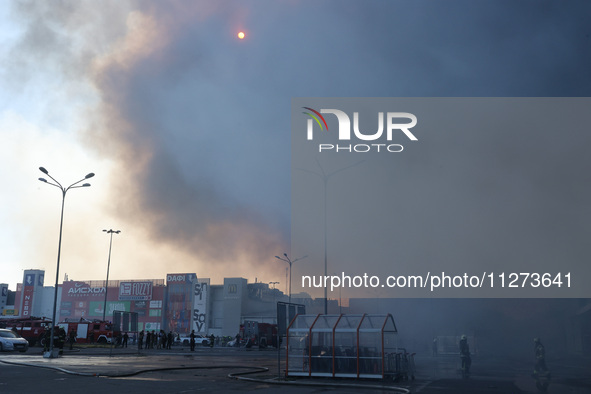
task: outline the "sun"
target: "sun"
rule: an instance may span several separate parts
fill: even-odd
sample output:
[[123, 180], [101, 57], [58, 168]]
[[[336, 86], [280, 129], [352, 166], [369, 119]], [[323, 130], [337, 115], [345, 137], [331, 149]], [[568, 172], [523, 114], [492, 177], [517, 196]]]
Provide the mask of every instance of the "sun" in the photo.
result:
[[241, 31], [237, 34], [237, 35], [240, 40], [241, 38], [241, 40], [245, 38], [245, 33]]

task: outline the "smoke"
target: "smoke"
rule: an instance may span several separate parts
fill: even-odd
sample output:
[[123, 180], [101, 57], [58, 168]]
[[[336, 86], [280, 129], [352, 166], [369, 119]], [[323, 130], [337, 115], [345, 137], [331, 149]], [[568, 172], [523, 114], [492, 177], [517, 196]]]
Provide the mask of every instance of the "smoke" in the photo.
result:
[[[147, 228], [152, 241], [169, 244], [185, 253], [189, 259], [175, 262], [174, 270], [196, 271], [201, 276], [216, 276], [211, 270], [215, 271], [219, 277], [237, 275], [250, 277], [255, 269], [261, 269], [274, 253], [286, 249], [285, 231], [273, 226], [261, 211], [231, 191], [233, 186], [227, 184], [227, 177], [233, 178], [232, 171], [240, 172], [241, 166], [249, 166], [239, 160], [252, 161], [257, 146], [250, 142], [251, 151], [240, 158], [228, 152], [229, 144], [236, 143], [225, 135], [220, 117], [237, 111], [230, 101], [226, 110], [206, 105], [211, 98], [203, 87], [208, 81], [201, 75], [208, 73], [208, 61], [181, 48], [168, 47], [183, 37], [176, 37], [193, 23], [191, 10], [184, 14], [173, 6], [165, 15], [158, 14], [158, 6], [144, 12], [132, 11], [127, 18], [127, 32], [113, 46], [111, 51], [93, 60], [91, 78], [102, 99], [93, 117], [95, 123], [85, 133], [85, 139], [103, 155], [115, 158], [122, 173], [114, 177], [113, 184], [119, 198], [114, 209], [127, 223]], [[244, 186], [257, 189], [257, 194], [264, 196], [268, 181], [259, 179]], [[194, 93], [183, 86], [185, 77], [196, 79]], [[261, 136], [256, 133], [250, 139], [255, 140]]]
[[[2, 83], [17, 92], [34, 85], [47, 114], [76, 112], [75, 137], [90, 155], [97, 155], [103, 163], [92, 185], [108, 191], [99, 209], [103, 216], [119, 220], [124, 234], [141, 229], [136, 249], [153, 250], [154, 260], [139, 262], [131, 246], [126, 257], [127, 265], [142, 267], [158, 278], [165, 271], [186, 271], [220, 280], [223, 276], [252, 276], [253, 270], [283, 271], [272, 256], [289, 251], [290, 156], [289, 109], [291, 97], [430, 96], [563, 96], [588, 94], [589, 83], [589, 28], [583, 16], [586, 2], [572, 2], [567, 6], [547, 1], [533, 12], [527, 3], [522, 5], [457, 1], [451, 5], [428, 2], [359, 3], [352, 1], [327, 2], [205, 1], [101, 1], [61, 1], [44, 2], [14, 1], [13, 12], [22, 30], [3, 70], [8, 76]], [[297, 267], [311, 272], [315, 263], [311, 257]], [[236, 40], [236, 32], [246, 30], [246, 39]], [[56, 97], [62, 106], [55, 110]]]
[[[289, 199], [288, 156], [269, 152], [271, 147], [278, 144], [278, 136], [254, 123], [253, 118], [239, 121], [254, 105], [245, 100], [250, 93], [228, 87], [227, 74], [235, 70], [219, 70], [217, 64], [235, 55], [229, 51], [228, 37], [220, 37], [221, 29], [211, 33], [211, 19], [236, 20], [240, 7], [226, 15], [214, 6], [203, 3], [170, 2], [162, 3], [108, 2], [98, 7], [92, 2], [59, 2], [41, 4], [27, 1], [14, 3], [13, 13], [24, 28], [19, 40], [12, 50], [11, 63], [5, 71], [15, 76], [12, 88], [40, 83], [44, 76], [58, 77], [50, 82], [71, 93], [84, 87], [86, 94], [82, 107], [83, 120], [76, 131], [76, 139], [91, 152], [101, 157], [106, 166], [94, 170], [98, 176], [107, 177], [107, 201], [103, 201], [100, 208], [105, 216], [115, 218], [124, 228], [123, 235], [133, 232], [146, 234], [136, 249], [153, 249], [160, 257], [146, 262], [142, 253], [124, 257], [129, 270], [152, 272], [146, 276], [161, 276], [164, 272], [197, 272], [199, 276], [217, 279], [230, 276], [254, 277], [257, 269], [280, 270], [271, 257], [287, 250]], [[210, 43], [210, 36], [219, 44]]]

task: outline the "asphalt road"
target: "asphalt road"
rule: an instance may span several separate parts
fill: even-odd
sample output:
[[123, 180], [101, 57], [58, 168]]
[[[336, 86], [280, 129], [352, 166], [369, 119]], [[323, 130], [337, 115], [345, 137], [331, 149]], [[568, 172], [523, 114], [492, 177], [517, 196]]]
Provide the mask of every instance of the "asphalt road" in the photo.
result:
[[[537, 393], [529, 362], [521, 360], [473, 359], [473, 373], [470, 379], [462, 380], [457, 371], [457, 357], [416, 357], [416, 380], [395, 383], [378, 380], [333, 379], [313, 379], [303, 378], [283, 380], [278, 385], [277, 353], [273, 350], [260, 351], [256, 350], [217, 348], [198, 348], [194, 353], [183, 347], [170, 350], [155, 350], [139, 353], [131, 348], [110, 350], [100, 348], [65, 350], [64, 356], [57, 359], [43, 359], [39, 348], [32, 348], [25, 354], [0, 354], [0, 393], [81, 393], [87, 394], [98, 393], [217, 393], [221, 392], [302, 393], [334, 392], [343, 393], [373, 392], [378, 393], [392, 393], [394, 387], [403, 388], [413, 393], [430, 394], [453, 393]], [[591, 365], [579, 360], [569, 363], [562, 360], [556, 364], [549, 363], [550, 369], [554, 368], [549, 393], [591, 393]], [[252, 371], [258, 366], [269, 370], [245, 376], [257, 381], [230, 379], [228, 374]]]

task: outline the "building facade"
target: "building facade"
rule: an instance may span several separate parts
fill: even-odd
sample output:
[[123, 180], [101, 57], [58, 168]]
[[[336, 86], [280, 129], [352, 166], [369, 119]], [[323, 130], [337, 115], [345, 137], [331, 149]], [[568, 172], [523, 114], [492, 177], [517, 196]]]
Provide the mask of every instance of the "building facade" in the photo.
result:
[[[271, 289], [268, 284], [259, 282], [250, 283], [244, 278], [225, 278], [222, 284], [211, 284], [210, 278], [200, 278], [194, 273], [170, 273], [163, 279], [127, 280], [110, 280], [107, 285], [104, 280], [89, 280], [85, 281], [67, 280], [57, 287], [57, 321], [87, 319], [112, 320], [114, 311], [132, 312], [138, 314], [138, 330], [165, 330], [187, 335], [193, 330], [201, 335], [234, 336], [240, 331], [240, 326], [245, 320], [272, 323], [276, 323], [276, 301], [287, 301], [287, 296], [278, 289]], [[22, 284], [18, 284], [15, 294], [16, 300], [13, 310], [14, 314], [20, 317], [44, 317], [51, 318], [55, 291], [54, 287], [44, 287], [44, 270], [27, 270], [24, 274]], [[307, 296], [299, 301], [308, 303], [311, 299]], [[292, 303], [299, 300], [292, 297]]]

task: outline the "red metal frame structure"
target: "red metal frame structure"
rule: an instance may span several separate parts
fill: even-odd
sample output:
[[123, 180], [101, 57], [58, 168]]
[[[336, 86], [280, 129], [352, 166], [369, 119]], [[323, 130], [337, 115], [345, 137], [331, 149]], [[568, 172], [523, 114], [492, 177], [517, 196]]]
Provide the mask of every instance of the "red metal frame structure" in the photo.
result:
[[338, 326], [340, 321], [343, 316], [342, 313], [333, 327], [332, 334], [333, 351], [332, 364], [333, 377], [335, 377], [336, 369], [335, 361], [336, 359], [335, 351], [336, 335], [335, 330], [336, 332], [336, 327]]
[[358, 379], [360, 375], [360, 371], [359, 367], [360, 365], [359, 338], [359, 331], [362, 323], [365, 318], [366, 314], [364, 313], [357, 327], [356, 333], [357, 345], [356, 353], [357, 361], [356, 365], [357, 373], [357, 377]]
[[387, 323], [387, 320], [385, 320], [382, 326], [381, 335], [381, 345], [382, 365], [382, 378], [384, 378], [385, 368], [385, 357], [384, 338], [384, 330]]
[[308, 344], [308, 356], [309, 354], [308, 371], [309, 371], [308, 375], [311, 376], [312, 366], [312, 360], [311, 356], [312, 352], [311, 353], [312, 345], [312, 330], [314, 326], [318, 320], [321, 315], [319, 313], [316, 318], [312, 324], [309, 329]]
[[395, 336], [397, 331], [391, 314], [335, 315], [319, 315], [297, 315], [290, 324], [287, 330], [286, 376], [369, 378], [383, 378], [387, 375], [396, 374], [390, 361], [392, 356], [398, 353]]

